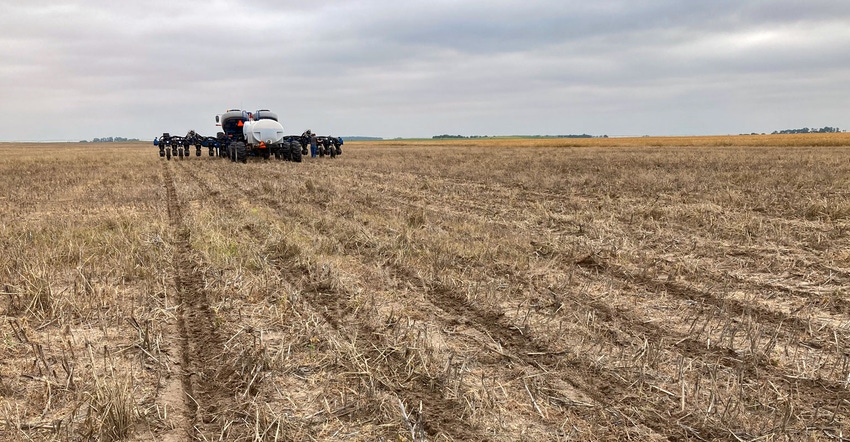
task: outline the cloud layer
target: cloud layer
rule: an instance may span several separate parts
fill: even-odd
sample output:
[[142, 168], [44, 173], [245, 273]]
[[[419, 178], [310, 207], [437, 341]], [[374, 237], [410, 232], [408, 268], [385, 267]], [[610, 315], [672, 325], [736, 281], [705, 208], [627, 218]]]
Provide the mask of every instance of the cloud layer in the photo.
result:
[[292, 134], [311, 128], [319, 133], [392, 137], [428, 137], [442, 133], [481, 135], [592, 133], [616, 135], [724, 134], [826, 125], [843, 127], [850, 118], [846, 104], [850, 88], [850, 4], [832, 1], [620, 1], [529, 0], [525, 1], [374, 0], [276, 1], [175, 1], [121, 2], [95, 0], [72, 2], [0, 2], [0, 98], [6, 118], [0, 120], [0, 140], [73, 140], [112, 135], [149, 139], [160, 133], [214, 132], [213, 115], [231, 107], [274, 109]]

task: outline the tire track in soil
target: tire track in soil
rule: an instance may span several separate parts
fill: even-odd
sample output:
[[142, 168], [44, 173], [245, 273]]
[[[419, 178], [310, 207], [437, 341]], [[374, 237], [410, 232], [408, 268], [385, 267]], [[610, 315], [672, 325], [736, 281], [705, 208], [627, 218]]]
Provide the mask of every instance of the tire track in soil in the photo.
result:
[[[187, 343], [185, 325], [181, 311], [177, 311], [177, 325], [167, 322], [164, 327], [166, 332], [164, 338], [170, 350], [166, 353], [172, 367], [177, 367], [178, 379], [170, 378], [160, 395], [167, 414], [170, 406], [172, 416], [177, 412], [178, 416], [174, 417], [171, 430], [158, 435], [163, 441], [169, 442], [174, 441], [191, 440], [193, 436], [192, 423], [194, 419], [195, 405], [191, 399], [194, 395], [189, 379], [187, 357]], [[176, 202], [176, 192], [174, 188], [171, 172], [167, 164], [163, 163], [163, 172], [162, 179], [166, 192], [166, 203], [169, 222], [173, 230], [177, 230], [179, 226], [179, 208]], [[176, 267], [172, 267], [168, 273], [172, 273]], [[178, 291], [178, 303], [182, 302]]]
[[197, 269], [190, 241], [190, 232], [183, 220], [182, 206], [177, 196], [173, 174], [168, 164], [164, 163], [164, 174], [169, 218], [176, 237], [173, 261], [174, 278], [180, 304], [178, 319], [183, 391], [185, 395], [186, 418], [192, 424], [187, 430], [187, 438], [207, 441], [207, 435], [218, 435], [223, 424], [220, 417], [236, 409], [228, 392], [228, 373], [220, 369], [221, 355], [215, 351], [222, 348], [223, 340], [214, 325], [214, 318], [207, 299], [201, 274]]
[[[491, 439], [458, 417], [457, 410], [462, 409], [462, 405], [456, 401], [444, 398], [439, 390], [442, 380], [420, 374], [415, 374], [407, 377], [404, 385], [393, 385], [376, 378], [383, 390], [394, 394], [411, 408], [421, 402], [423, 409], [422, 424], [426, 435], [444, 434], [449, 436], [454, 440], [470, 440], [485, 441]], [[356, 309], [344, 300], [345, 293], [320, 293], [316, 288], [305, 293], [305, 298], [318, 308], [314, 310], [341, 336], [355, 336], [366, 345], [358, 344], [358, 348], [369, 362], [371, 367], [392, 372], [394, 366], [404, 367], [408, 361], [396, 351], [382, 351], [387, 345], [382, 339], [379, 331], [363, 323], [350, 320], [350, 316]], [[275, 264], [276, 269], [282, 274], [293, 278], [299, 276], [292, 271], [298, 271], [303, 275], [310, 271], [300, 266], [296, 269], [290, 268], [279, 262]], [[206, 181], [193, 171], [186, 170], [190, 178], [209, 194], [217, 191]], [[234, 202], [229, 200], [223, 204], [228, 211], [236, 211]], [[277, 201], [265, 201], [276, 205]]]

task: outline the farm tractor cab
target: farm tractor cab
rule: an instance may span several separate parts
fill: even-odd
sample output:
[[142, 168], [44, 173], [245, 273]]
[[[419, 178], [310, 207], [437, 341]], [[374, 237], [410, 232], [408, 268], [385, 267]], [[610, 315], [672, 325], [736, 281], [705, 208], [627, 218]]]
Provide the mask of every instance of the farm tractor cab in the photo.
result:
[[[159, 139], [155, 138], [153, 144], [159, 147], [159, 155], [169, 160], [173, 157], [186, 158], [190, 157], [190, 148], [194, 145], [196, 156], [200, 156], [203, 148], [207, 148], [210, 156], [226, 157], [232, 161], [246, 163], [249, 156], [267, 159], [272, 157], [289, 161], [302, 162], [302, 156], [307, 154], [307, 148], [311, 142], [310, 132], [300, 135], [285, 135], [277, 115], [266, 109], [250, 112], [238, 109], [231, 109], [215, 117], [216, 126], [222, 127], [215, 137], [207, 137], [199, 135], [192, 130], [185, 136], [174, 136], [164, 132]], [[339, 139], [334, 153], [342, 154], [339, 145], [343, 140]], [[316, 143], [316, 138], [313, 134], [312, 143]]]

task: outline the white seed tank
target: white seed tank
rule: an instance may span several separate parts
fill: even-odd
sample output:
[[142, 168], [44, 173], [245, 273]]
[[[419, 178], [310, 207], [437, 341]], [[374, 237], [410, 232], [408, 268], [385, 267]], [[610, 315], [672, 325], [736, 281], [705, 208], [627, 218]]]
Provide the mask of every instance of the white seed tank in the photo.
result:
[[261, 141], [268, 145], [280, 143], [284, 136], [284, 131], [282, 126], [279, 122], [272, 119], [261, 119], [254, 121], [245, 121], [243, 127], [243, 134], [247, 143], [253, 145], [259, 144]]

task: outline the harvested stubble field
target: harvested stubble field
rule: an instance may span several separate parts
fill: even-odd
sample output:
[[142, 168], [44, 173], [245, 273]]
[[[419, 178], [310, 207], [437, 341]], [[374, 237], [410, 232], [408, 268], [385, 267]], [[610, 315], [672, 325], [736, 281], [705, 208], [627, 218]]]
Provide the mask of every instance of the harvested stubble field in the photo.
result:
[[502, 140], [347, 143], [343, 157], [293, 163], [251, 160], [246, 166], [208, 157], [165, 162], [150, 145], [7, 144], [0, 146], [0, 439], [5, 440], [626, 440], [846, 440], [850, 435], [850, 242], [850, 136], [832, 135], [610, 140]]

